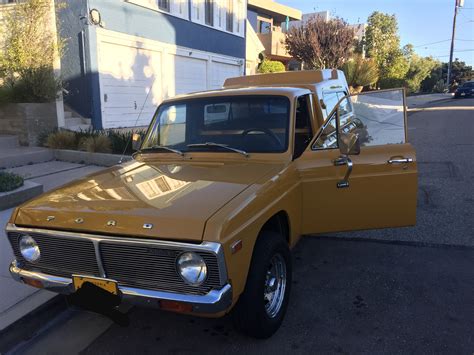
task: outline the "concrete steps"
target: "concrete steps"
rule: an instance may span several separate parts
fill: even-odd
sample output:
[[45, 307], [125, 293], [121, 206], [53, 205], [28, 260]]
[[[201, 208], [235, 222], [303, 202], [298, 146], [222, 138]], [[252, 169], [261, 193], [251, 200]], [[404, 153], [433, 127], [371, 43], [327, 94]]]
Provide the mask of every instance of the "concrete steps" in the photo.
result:
[[73, 131], [81, 131], [88, 130], [92, 129], [91, 120], [91, 119], [83, 117], [71, 109], [66, 106], [64, 111], [65, 125], [65, 129]]
[[53, 151], [47, 148], [33, 147], [23, 147], [19, 146], [17, 136], [4, 136], [0, 136], [0, 169], [16, 167], [34, 164], [37, 163], [49, 161], [54, 159]]

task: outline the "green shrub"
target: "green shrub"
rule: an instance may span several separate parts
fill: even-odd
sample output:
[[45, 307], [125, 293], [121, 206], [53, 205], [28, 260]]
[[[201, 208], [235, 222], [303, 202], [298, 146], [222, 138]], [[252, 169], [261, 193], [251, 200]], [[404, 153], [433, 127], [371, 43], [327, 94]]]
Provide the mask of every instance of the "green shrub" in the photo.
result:
[[145, 132], [142, 130], [132, 131], [134, 130], [124, 132], [109, 130], [107, 134], [111, 142], [112, 148], [112, 152], [116, 154], [120, 154], [124, 153], [129, 156], [135, 152], [134, 148], [133, 150], [132, 137], [134, 133], [144, 134]]
[[[2, 87], [0, 91], [0, 103], [11, 102], [46, 102], [53, 101], [61, 88], [61, 80], [55, 76], [53, 66], [55, 59], [63, 53], [64, 41], [53, 36], [47, 25], [51, 20], [51, 0], [29, 0], [19, 2], [13, 9], [5, 14], [0, 32], [4, 45], [0, 50], [0, 80]], [[56, 4], [58, 9], [63, 6], [60, 1]]]
[[59, 149], [82, 150], [90, 152], [96, 152], [131, 155], [134, 151], [132, 141], [132, 137], [134, 133], [144, 134], [144, 130], [130, 131], [100, 130], [88, 129], [90, 130], [72, 131], [46, 131], [39, 134], [38, 141], [39, 145], [48, 147], [54, 149]]
[[94, 136], [86, 137], [81, 140], [79, 145], [80, 149], [89, 152], [107, 153], [111, 153], [112, 149], [111, 148], [111, 143], [109, 137], [102, 135], [96, 135]]
[[362, 56], [358, 55], [348, 61], [343, 65], [342, 69], [345, 74], [347, 81], [349, 85], [354, 88], [359, 87], [365, 87], [376, 83], [379, 77], [378, 69], [377, 65], [374, 60], [362, 58]]
[[443, 79], [439, 79], [434, 86], [432, 91], [436, 93], [442, 93], [447, 92], [447, 87], [445, 82]]
[[399, 78], [382, 78], [384, 79], [380, 79], [379, 84], [380, 88], [383, 89], [388, 89], [405, 87], [406, 86], [406, 82], [405, 79]]
[[46, 146], [53, 149], [62, 149], [77, 150], [78, 146], [78, 141], [77, 137], [75, 133], [70, 131], [58, 131], [49, 135], [46, 141]]
[[258, 69], [259, 74], [260, 73], [268, 73], [283, 72], [286, 70], [284, 64], [278, 61], [273, 61], [265, 59], [264, 60], [260, 65]]
[[6, 172], [0, 172], [0, 193], [2, 192], [6, 192], [14, 190], [22, 186], [23, 186], [24, 182], [23, 178], [20, 176], [12, 173]]
[[47, 141], [49, 136], [54, 133], [58, 132], [58, 129], [56, 128], [52, 128], [54, 129], [44, 129], [39, 132], [37, 136], [37, 140], [36, 142], [38, 147], [47, 147]]

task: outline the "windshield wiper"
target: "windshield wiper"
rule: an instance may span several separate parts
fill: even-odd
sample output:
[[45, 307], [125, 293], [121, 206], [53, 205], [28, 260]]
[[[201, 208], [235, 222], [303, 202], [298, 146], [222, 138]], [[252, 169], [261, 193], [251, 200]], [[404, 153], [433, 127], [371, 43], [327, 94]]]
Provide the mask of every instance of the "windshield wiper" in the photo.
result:
[[205, 143], [201, 143], [191, 144], [187, 145], [187, 147], [192, 148], [200, 148], [205, 147], [203, 148], [210, 147], [217, 147], [221, 148], [226, 149], [233, 152], [244, 155], [246, 157], [250, 156], [249, 155], [246, 151], [231, 147], [227, 145], [211, 142], [207, 142]]
[[165, 146], [160, 145], [156, 145], [154, 146], [141, 149], [138, 153], [140, 153], [148, 151], [164, 150], [167, 151], [177, 154], [181, 156], [184, 156], [184, 154], [182, 151]]

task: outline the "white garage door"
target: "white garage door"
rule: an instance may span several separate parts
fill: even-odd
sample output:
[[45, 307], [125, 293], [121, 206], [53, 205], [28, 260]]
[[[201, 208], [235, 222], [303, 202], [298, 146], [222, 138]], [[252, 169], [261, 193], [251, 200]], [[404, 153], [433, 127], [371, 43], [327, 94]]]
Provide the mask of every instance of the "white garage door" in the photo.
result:
[[175, 55], [175, 91], [176, 95], [206, 90], [207, 88], [207, 60], [200, 59]]
[[[240, 59], [196, 50], [187, 49], [160, 42], [101, 29], [98, 32], [98, 60], [101, 100], [102, 124], [104, 128], [111, 128], [141, 126], [147, 126], [152, 118], [157, 106], [167, 97], [211, 89], [221, 88], [226, 78], [241, 75]], [[143, 106], [143, 112], [139, 114]]]
[[161, 72], [162, 60], [160, 52], [126, 45], [105, 42], [101, 42], [99, 50], [99, 66], [102, 108], [102, 120], [104, 128], [143, 126], [148, 125], [157, 106], [162, 101], [161, 86]]
[[235, 64], [231, 64], [213, 61], [211, 66], [212, 70], [212, 74], [211, 89], [217, 89], [222, 87], [226, 79], [230, 77], [235, 77], [241, 75], [240, 70], [241, 72], [240, 66]]

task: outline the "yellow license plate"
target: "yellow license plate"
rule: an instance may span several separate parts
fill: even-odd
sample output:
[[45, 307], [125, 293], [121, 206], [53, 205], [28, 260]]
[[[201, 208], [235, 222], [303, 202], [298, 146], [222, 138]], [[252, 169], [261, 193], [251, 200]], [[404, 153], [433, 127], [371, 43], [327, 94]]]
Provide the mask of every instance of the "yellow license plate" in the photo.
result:
[[80, 288], [82, 287], [85, 282], [89, 282], [94, 285], [103, 289], [115, 295], [118, 295], [118, 286], [116, 282], [111, 280], [108, 280], [100, 278], [89, 277], [73, 275], [73, 282], [74, 288], [76, 291]]

